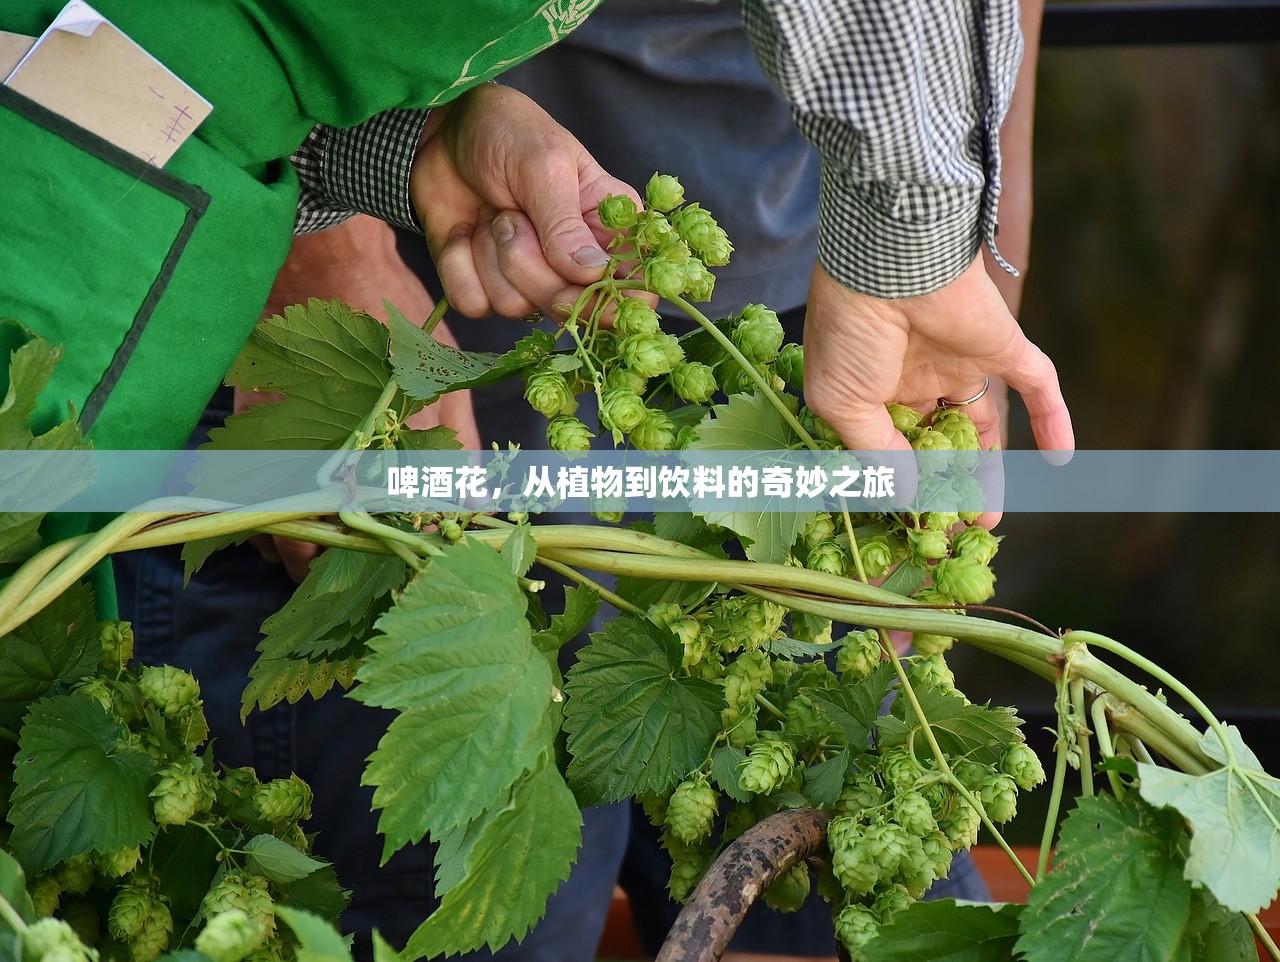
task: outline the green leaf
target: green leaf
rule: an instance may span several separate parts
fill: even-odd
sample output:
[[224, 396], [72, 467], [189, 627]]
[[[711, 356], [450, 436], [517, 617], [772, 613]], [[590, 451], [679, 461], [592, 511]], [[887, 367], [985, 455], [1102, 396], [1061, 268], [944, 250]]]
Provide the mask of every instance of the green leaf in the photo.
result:
[[809, 804], [818, 807], [830, 807], [838, 800], [847, 774], [850, 768], [850, 756], [848, 750], [844, 750], [831, 758], [805, 769], [803, 780], [803, 793]]
[[[564, 612], [552, 616], [548, 628], [539, 634], [546, 636], [543, 643], [551, 646], [551, 650], [557, 649], [576, 637], [590, 625], [599, 607], [599, 596], [595, 590], [584, 586], [567, 587], [564, 594]], [[549, 650], [540, 644], [540, 650]]]
[[511, 350], [502, 355], [463, 351], [441, 343], [410, 322], [399, 312], [392, 309], [389, 321], [391, 334], [392, 366], [396, 382], [405, 393], [418, 400], [429, 403], [444, 393], [496, 383], [527, 367], [540, 363], [553, 354], [555, 339], [549, 332], [536, 330], [519, 341]]
[[1020, 923], [1022, 935], [1017, 944], [1029, 962], [1183, 962], [1193, 962], [1192, 943], [1188, 937], [1192, 889], [1183, 876], [1179, 848], [1183, 835], [1181, 822], [1175, 813], [1153, 809], [1131, 795], [1122, 803], [1107, 795], [1081, 799], [1063, 824], [1053, 869], [1032, 890]]
[[537, 549], [537, 543], [528, 525], [518, 525], [511, 533], [499, 550], [507, 561], [512, 574], [518, 577], [525, 576], [533, 564]]
[[[688, 449], [694, 451], [763, 451], [776, 453], [760, 456], [759, 468], [778, 464], [776, 452], [791, 449], [798, 440], [791, 427], [773, 405], [761, 395], [734, 394], [727, 404], [716, 405], [711, 414], [697, 426], [697, 439]], [[724, 509], [700, 512], [706, 522], [728, 528], [740, 537], [748, 558], [757, 562], [782, 563], [805, 526], [817, 515], [815, 510], [795, 511], [795, 502], [790, 499], [761, 497], [753, 500], [764, 508], [734, 510], [731, 498]], [[749, 457], [742, 462], [751, 465]]]
[[861, 750], [867, 743], [880, 715], [880, 709], [894, 676], [893, 669], [886, 663], [882, 663], [865, 677], [852, 686], [847, 685], [835, 690], [816, 689], [807, 691], [807, 695], [815, 705], [823, 710], [840, 729], [849, 747], [853, 750]]
[[454, 429], [441, 425], [426, 429], [401, 429], [396, 437], [396, 449], [406, 451], [436, 451], [461, 450], [461, 443], [457, 439], [457, 433]]
[[277, 916], [287, 924], [297, 938], [298, 944], [296, 955], [297, 962], [351, 962], [352, 956], [347, 940], [342, 937], [331, 924], [318, 916], [300, 909], [277, 905], [275, 909]]
[[768, 650], [774, 657], [794, 659], [811, 659], [840, 648], [844, 643], [842, 639], [826, 643], [821, 643], [797, 640], [789, 637], [781, 636], [768, 642]]
[[[1266, 774], [1256, 756], [1245, 746], [1235, 726], [1227, 726], [1235, 761], [1204, 775], [1191, 775], [1148, 764], [1138, 764], [1140, 796], [1153, 805], [1173, 807], [1186, 819], [1192, 830], [1190, 853], [1186, 863], [1187, 879], [1207, 886], [1224, 906], [1238, 912], [1256, 912], [1272, 902], [1280, 885], [1280, 780]], [[1225, 761], [1225, 754], [1213, 732], [1205, 732], [1200, 747], [1215, 760]]]
[[[38, 436], [33, 435], [30, 422], [38, 397], [48, 382], [62, 355], [62, 350], [29, 333], [12, 321], [0, 322], [0, 344], [28, 338], [7, 357], [7, 389], [0, 407], [0, 451], [52, 451], [86, 450], [92, 447], [83, 437], [78, 423], [72, 413], [68, 411], [68, 419]], [[23, 561], [39, 547], [38, 528], [45, 517], [44, 513], [0, 512], [0, 565]], [[19, 492], [25, 486], [40, 482], [44, 496], [48, 496], [48, 470], [36, 482], [29, 476], [29, 464], [22, 462], [21, 473], [7, 464], [0, 465], [0, 489]], [[85, 485], [84, 479], [70, 478], [64, 482], [67, 500]]]
[[559, 373], [566, 373], [578, 370], [582, 365], [582, 359], [572, 352], [563, 352], [552, 355], [547, 361], [546, 368]]
[[[20, 864], [7, 852], [0, 848], [0, 895], [13, 909], [23, 921], [29, 923], [35, 920], [35, 913], [27, 890], [25, 874]], [[0, 912], [0, 934], [9, 934], [15, 931], [9, 924], [5, 915]]]
[[466, 540], [450, 548], [409, 584], [392, 608], [377, 621], [378, 631], [351, 697], [368, 705], [401, 710], [370, 759], [362, 783], [375, 786], [374, 806], [382, 811], [378, 827], [385, 837], [384, 859], [407, 843], [462, 825], [486, 809], [547, 749], [553, 735], [549, 712], [553, 676], [545, 659], [532, 644], [532, 632], [524, 615], [525, 597], [502, 555], [488, 547]]
[[344, 652], [324, 661], [296, 659], [287, 655], [273, 658], [260, 656], [250, 670], [250, 680], [242, 695], [242, 720], [248, 716], [255, 707], [265, 710], [283, 701], [293, 705], [306, 696], [316, 700], [329, 692], [335, 684], [347, 690], [354, 682], [356, 672], [363, 660], [363, 654], [348, 654]]
[[656, 512], [653, 517], [653, 531], [658, 537], [701, 549], [720, 548], [728, 537], [724, 530], [711, 528], [704, 519], [687, 512]]
[[707, 598], [715, 589], [715, 583], [705, 582], [674, 581], [624, 576], [618, 578], [614, 590], [622, 598], [643, 610], [655, 604], [674, 603], [686, 608], [694, 606]]
[[745, 751], [725, 744], [714, 751], [711, 760], [711, 777], [718, 788], [735, 801], [740, 802], [750, 802], [753, 796], [739, 787], [739, 775], [746, 758]]
[[247, 865], [250, 871], [264, 876], [273, 882], [282, 883], [297, 881], [324, 867], [325, 863], [307, 855], [272, 834], [260, 834], [249, 841], [243, 848], [249, 855]]
[[[227, 420], [225, 427], [215, 428], [203, 450], [322, 450], [339, 448], [373, 408], [392, 374], [387, 360], [388, 336], [382, 323], [339, 302], [313, 299], [306, 304], [287, 307], [283, 314], [260, 322], [226, 377], [227, 383], [248, 390], [284, 393], [285, 399], [277, 404], [256, 406]], [[281, 462], [282, 477], [291, 477], [300, 470], [299, 463]]]
[[950, 899], [928, 902], [915, 902], [905, 909], [895, 912], [892, 920], [880, 928], [876, 936], [862, 950], [867, 962], [918, 962], [924, 958], [934, 962], [1010, 962], [1018, 935], [1019, 915], [1024, 907], [1017, 905], [1006, 905], [996, 909], [982, 905], [958, 904]]
[[1220, 904], [1207, 889], [1192, 887], [1192, 917], [1189, 937], [1192, 947], [1191, 956], [1192, 960], [1212, 960], [1216, 962], [1252, 962], [1258, 955], [1254, 936], [1246, 919], [1242, 914], [1230, 911]]
[[278, 895], [275, 903], [307, 911], [336, 924], [350, 897], [350, 892], [342, 889], [332, 866], [328, 865], [295, 882], [278, 884], [276, 888]]
[[901, 562], [880, 586], [886, 590], [908, 597], [925, 584], [928, 578], [928, 573], [925, 569], [907, 562]]
[[571, 792], [546, 754], [534, 768], [518, 781], [506, 805], [482, 819], [473, 832], [471, 825], [460, 832], [467, 837], [442, 843], [440, 857], [461, 858], [465, 873], [446, 890], [439, 909], [414, 932], [401, 956], [403, 962], [476, 950], [487, 945], [495, 950], [513, 938], [521, 940], [544, 913], [547, 899], [568, 875], [581, 841], [581, 816]]
[[0, 639], [0, 717], [4, 724], [16, 724], [27, 704], [45, 695], [55, 684], [75, 682], [96, 670], [101, 654], [99, 628], [93, 592], [84, 582], [74, 585], [25, 623]]
[[[159, 880], [162, 894], [168, 899], [175, 918], [194, 918], [199, 911], [202, 900], [219, 869], [222, 851], [217, 840], [201, 827], [189, 825], [170, 826], [156, 837], [147, 854], [148, 863], [153, 873]], [[233, 832], [214, 830], [224, 846], [233, 847], [237, 839]]]
[[379, 555], [330, 547], [312, 561], [308, 574], [285, 606], [261, 625], [264, 636], [258, 650], [266, 657], [292, 657], [315, 658], [328, 655], [359, 639], [354, 631], [364, 628], [375, 609], [382, 610], [389, 595], [404, 583], [408, 566], [395, 555]]
[[[961, 694], [933, 686], [915, 684], [914, 690], [923, 712], [941, 749], [950, 757], [966, 757], [981, 764], [998, 764], [1009, 744], [1020, 741], [1018, 729], [1022, 722], [1011, 710], [967, 703]], [[884, 749], [909, 743], [912, 733], [923, 727], [907, 699], [899, 692], [893, 703], [891, 715], [881, 718], [878, 723], [878, 743]]]
[[191, 578], [200, 570], [214, 552], [242, 543], [250, 537], [253, 532], [243, 532], [237, 534], [225, 535], [188, 542], [182, 546], [180, 557], [184, 565], [184, 589], [188, 586]]
[[565, 727], [569, 734], [568, 749], [573, 758], [567, 771], [577, 797], [585, 804], [596, 804], [669, 788], [706, 758], [720, 728], [721, 689], [712, 683], [678, 675], [684, 649], [674, 635], [642, 618], [627, 616], [614, 619], [580, 652], [578, 663], [570, 670], [565, 689]]
[[148, 794], [155, 766], [145, 754], [118, 747], [124, 728], [90, 697], [77, 694], [47, 698], [33, 705], [21, 729], [15, 765], [15, 789], [8, 820], [15, 827], [9, 844], [28, 872], [43, 871], [64, 860], [89, 851], [108, 852], [145, 843], [155, 834]]

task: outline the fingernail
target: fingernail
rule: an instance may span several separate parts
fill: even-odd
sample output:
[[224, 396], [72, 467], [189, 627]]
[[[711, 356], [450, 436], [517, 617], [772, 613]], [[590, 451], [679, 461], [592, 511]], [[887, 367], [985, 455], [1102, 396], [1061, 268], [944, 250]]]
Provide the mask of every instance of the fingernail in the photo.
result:
[[510, 217], [500, 216], [493, 221], [492, 226], [493, 235], [496, 241], [500, 245], [504, 245], [510, 242], [514, 238], [516, 231], [515, 226]]
[[454, 241], [468, 238], [472, 232], [472, 228], [466, 224], [459, 224], [452, 229], [448, 236], [448, 241]]
[[568, 303], [558, 303], [553, 306], [553, 312], [558, 315], [567, 318], [571, 315], [573, 309], [573, 305]]
[[1074, 450], [1044, 450], [1040, 452], [1043, 460], [1052, 466], [1061, 467], [1070, 463], [1074, 456]]
[[583, 247], [574, 252], [571, 256], [574, 261], [581, 266], [588, 268], [597, 268], [605, 266], [609, 260], [609, 256], [601, 249], [594, 247]]

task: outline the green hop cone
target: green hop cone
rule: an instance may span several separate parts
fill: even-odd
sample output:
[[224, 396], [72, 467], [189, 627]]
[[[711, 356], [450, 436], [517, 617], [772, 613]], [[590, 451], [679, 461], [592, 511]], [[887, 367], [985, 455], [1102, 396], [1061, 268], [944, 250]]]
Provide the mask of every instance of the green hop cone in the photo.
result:
[[238, 962], [264, 942], [267, 933], [241, 909], [232, 909], [216, 915], [209, 919], [195, 940], [195, 949], [216, 962]]
[[625, 297], [619, 302], [614, 319], [614, 330], [624, 337], [636, 334], [652, 334], [659, 333], [661, 328], [661, 319], [657, 312], [642, 300], [632, 297]]
[[776, 911], [787, 913], [798, 911], [808, 897], [811, 886], [808, 864], [802, 860], [780, 874], [764, 892], [764, 901]]
[[1013, 779], [1021, 789], [1030, 790], [1045, 781], [1046, 774], [1038, 755], [1026, 743], [1018, 742], [1009, 746], [1000, 763], [1001, 771]]
[[767, 795], [788, 779], [792, 773], [795, 763], [794, 751], [788, 743], [776, 737], [767, 738], [763, 737], [752, 745], [739, 775], [739, 789], [754, 794]]
[[41, 875], [34, 880], [30, 888], [30, 895], [35, 915], [39, 918], [50, 917], [58, 908], [61, 900], [62, 888], [60, 881], [53, 875]]
[[558, 415], [571, 415], [578, 409], [578, 402], [564, 376], [556, 371], [541, 371], [531, 375], [527, 380], [524, 397], [531, 407], [547, 418], [552, 418]]
[[200, 691], [198, 683], [191, 674], [181, 669], [166, 665], [144, 667], [139, 674], [137, 685], [142, 697], [167, 716], [176, 716], [199, 701]]
[[955, 512], [927, 512], [922, 515], [921, 522], [923, 527], [941, 531], [948, 532], [960, 522], [959, 514]]
[[772, 662], [765, 652], [757, 650], [740, 655], [727, 669], [723, 678], [726, 704], [732, 709], [741, 710], [754, 703], [755, 696], [763, 691], [774, 680]]
[[666, 812], [666, 826], [673, 836], [680, 841], [690, 844], [696, 844], [710, 835], [718, 808], [719, 794], [701, 777], [694, 777], [681, 782], [672, 793]]
[[895, 797], [893, 804], [893, 819], [911, 836], [923, 836], [935, 830], [937, 826], [929, 801], [917, 791], [909, 791]]
[[214, 800], [215, 786], [203, 771], [199, 759], [187, 757], [170, 762], [157, 773], [157, 783], [151, 794], [156, 821], [160, 826], [185, 824], [199, 812], [208, 811]]
[[970, 417], [964, 411], [954, 408], [948, 408], [935, 416], [930, 426], [931, 430], [946, 435], [953, 449], [963, 451], [977, 451], [981, 449], [981, 443], [977, 429]]
[[645, 285], [652, 292], [669, 300], [673, 300], [683, 294], [689, 282], [684, 263], [673, 258], [660, 253], [645, 260], [643, 270]]
[[917, 633], [913, 635], [912, 644], [915, 650], [920, 654], [927, 657], [931, 657], [943, 655], [953, 647], [955, 639], [951, 637], [929, 633]]
[[864, 773], [853, 776], [843, 785], [839, 798], [833, 807], [835, 814], [843, 816], [857, 816], [865, 810], [880, 806], [884, 798], [884, 793], [871, 775]]
[[73, 928], [64, 921], [52, 918], [41, 918], [26, 928], [21, 937], [22, 957], [25, 962], [39, 962], [47, 958], [56, 959], [65, 957], [80, 958], [84, 955], [84, 947]]
[[685, 294], [688, 299], [695, 302], [703, 302], [710, 301], [714, 292], [715, 280], [714, 276], [699, 258], [691, 258], [684, 264], [685, 280]]
[[641, 397], [632, 391], [620, 388], [614, 388], [605, 391], [602, 396], [599, 414], [601, 425], [610, 431], [630, 432], [644, 420], [647, 410]]
[[848, 904], [834, 918], [835, 933], [846, 948], [853, 959], [864, 959], [862, 948], [874, 938], [878, 932], [880, 923], [876, 915], [871, 909], [859, 904]]
[[769, 601], [753, 596], [745, 596], [737, 599], [736, 611], [739, 619], [738, 629], [741, 635], [743, 647], [749, 650], [758, 648], [770, 641], [777, 635], [781, 628], [786, 615], [786, 609]]
[[1001, 538], [994, 535], [987, 529], [976, 525], [966, 527], [955, 534], [951, 541], [951, 552], [954, 557], [969, 559], [983, 565], [989, 565], [996, 555]]
[[712, 368], [700, 362], [686, 362], [676, 365], [671, 374], [671, 383], [677, 395], [684, 400], [693, 403], [704, 403], [711, 400], [718, 387]]
[[676, 177], [655, 172], [647, 183], [645, 193], [645, 200], [646, 206], [656, 211], [669, 212], [673, 210], [684, 202], [684, 189]]
[[881, 871], [865, 841], [865, 827], [852, 817], [842, 817], [831, 820], [828, 826], [828, 844], [831, 854], [831, 868], [845, 891], [854, 896], [867, 894], [874, 890], [881, 880]]
[[638, 218], [638, 209], [634, 199], [624, 195], [608, 195], [598, 203], [598, 212], [601, 224], [607, 229], [615, 231], [624, 231], [634, 226]]
[[684, 617], [684, 612], [680, 605], [673, 602], [652, 603], [645, 612], [645, 617], [657, 626], [672, 629], [679, 620]]
[[849, 558], [843, 547], [837, 542], [833, 540], [819, 543], [810, 549], [806, 558], [805, 567], [814, 571], [835, 575], [843, 575], [849, 567]]
[[949, 451], [954, 448], [949, 437], [942, 433], [928, 428], [920, 431], [911, 441], [911, 446], [914, 450], [923, 452], [934, 451]]
[[923, 566], [929, 561], [942, 559], [947, 557], [949, 549], [949, 541], [945, 531], [925, 529], [909, 529], [907, 533], [908, 549], [912, 558]]
[[913, 664], [913, 681], [920, 686], [929, 686], [938, 688], [944, 691], [955, 691], [955, 679], [954, 675], [941, 656], [920, 658]]
[[241, 870], [230, 870], [207, 891], [202, 904], [205, 917], [211, 918], [228, 911], [239, 910], [246, 915], [268, 936], [275, 931], [275, 917], [272, 899], [268, 891], [268, 880], [261, 876], [251, 875]]
[[806, 548], [810, 550], [820, 543], [833, 539], [836, 534], [836, 527], [832, 516], [828, 513], [820, 513], [803, 528], [801, 537]]
[[948, 838], [940, 829], [921, 837], [922, 850], [929, 861], [930, 871], [934, 879], [943, 878], [948, 874], [953, 857], [953, 851]]
[[74, 691], [86, 695], [91, 698], [110, 714], [114, 713], [114, 701], [111, 686], [102, 678], [98, 676], [92, 676], [76, 684]]
[[900, 793], [913, 789], [921, 777], [925, 774], [925, 770], [905, 747], [891, 748], [881, 755], [880, 766], [884, 778]]
[[778, 355], [784, 339], [784, 331], [776, 313], [760, 305], [748, 305], [739, 315], [739, 320], [732, 331], [731, 338], [734, 345], [752, 362], [762, 364], [772, 362]]
[[676, 436], [675, 424], [668, 415], [660, 411], [648, 410], [644, 418], [630, 433], [629, 438], [632, 445], [639, 450], [659, 451], [673, 449]]
[[670, 217], [670, 222], [682, 239], [687, 243], [691, 250], [711, 266], [724, 266], [728, 264], [733, 249], [726, 234], [709, 212], [695, 203], [688, 205]]
[[963, 604], [980, 604], [987, 601], [994, 595], [995, 575], [989, 567], [969, 558], [953, 558], [938, 562], [933, 571], [935, 585], [940, 593], [955, 602]]
[[127, 622], [119, 621], [101, 622], [100, 629], [101, 663], [105, 670], [114, 671], [123, 667], [133, 658], [134, 644], [134, 637], [131, 625]]
[[288, 777], [271, 780], [258, 788], [254, 795], [254, 803], [263, 819], [276, 825], [307, 820], [310, 817], [313, 797], [310, 787], [294, 773]]
[[705, 661], [711, 649], [711, 638], [709, 633], [704, 631], [700, 622], [690, 616], [679, 620], [671, 629], [681, 641], [683, 648], [682, 667], [688, 669]]
[[1016, 813], [1017, 801], [1017, 785], [1013, 778], [1004, 774], [995, 774], [988, 777], [979, 788], [979, 796], [990, 820], [998, 824], [1002, 824], [1012, 819]]
[[863, 836], [863, 842], [869, 850], [871, 857], [878, 867], [882, 878], [892, 877], [898, 870], [907, 853], [909, 838], [908, 834], [902, 826], [890, 821], [882, 821], [868, 827]]
[[886, 406], [896, 430], [910, 438], [918, 429], [922, 416], [920, 412], [911, 407], [896, 403], [890, 402]]
[[797, 392], [803, 390], [804, 380], [804, 349], [802, 345], [794, 343], [788, 343], [782, 347], [775, 362], [775, 371], [784, 381], [788, 387]]
[[869, 629], [848, 633], [844, 638], [842, 647], [837, 652], [836, 667], [842, 678], [848, 681], [854, 681], [868, 676], [880, 662], [883, 650], [878, 639], [878, 633], [874, 630]]
[[639, 395], [643, 395], [647, 388], [647, 378], [635, 372], [624, 366], [619, 365], [611, 369], [608, 375], [606, 375], [604, 385], [606, 389], [615, 389], [626, 390]]
[[138, 846], [124, 848], [108, 853], [99, 853], [95, 855], [97, 869], [104, 876], [108, 878], [120, 878], [135, 870], [141, 858], [141, 852]]
[[893, 884], [877, 893], [871, 908], [882, 924], [891, 921], [894, 915], [910, 906], [914, 901], [905, 887], [899, 884]]
[[141, 933], [152, 913], [158, 897], [153, 888], [151, 880], [135, 878], [120, 886], [110, 904], [107, 923], [109, 935], [118, 942], [127, 942], [135, 938]]
[[697, 858], [678, 858], [673, 861], [668, 883], [668, 890], [673, 900], [682, 903], [689, 898], [701, 878], [706, 866], [702, 860]]
[[953, 812], [939, 823], [939, 828], [945, 835], [953, 851], [970, 848], [976, 843], [981, 825], [981, 817], [977, 810], [961, 797], [956, 802]]
[[667, 335], [655, 333], [651, 334], [633, 334], [624, 339], [619, 348], [620, 356], [627, 367], [646, 379], [663, 375], [671, 371], [673, 364], [669, 359]]
[[867, 577], [871, 579], [878, 579], [884, 577], [895, 564], [894, 552], [893, 547], [887, 537], [877, 536], [869, 539], [865, 542], [859, 544], [859, 554]]
[[70, 894], [84, 894], [90, 889], [95, 878], [95, 873], [92, 856], [87, 853], [70, 858], [57, 868], [56, 876], [63, 892]]
[[550, 448], [557, 451], [585, 451], [590, 449], [590, 442], [594, 436], [583, 422], [572, 416], [562, 415], [554, 418], [548, 424], [547, 437]]
[[841, 731], [822, 710], [817, 707], [807, 695], [801, 694], [793, 698], [787, 703], [785, 711], [784, 733], [790, 742], [802, 748], [816, 744], [824, 739], [831, 743], [838, 742], [841, 738]]
[[128, 952], [131, 962], [153, 962], [169, 948], [173, 927], [172, 915], [166, 899], [157, 895], [153, 901], [150, 914], [143, 926], [128, 946]]
[[645, 210], [640, 213], [632, 235], [643, 252], [655, 252], [672, 243], [678, 236], [665, 215], [657, 210]]

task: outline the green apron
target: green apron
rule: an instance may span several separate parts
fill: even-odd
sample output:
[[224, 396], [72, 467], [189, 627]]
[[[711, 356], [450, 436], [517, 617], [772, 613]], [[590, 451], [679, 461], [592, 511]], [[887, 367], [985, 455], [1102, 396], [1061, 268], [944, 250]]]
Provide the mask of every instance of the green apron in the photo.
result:
[[[110, 449], [178, 449], [255, 324], [289, 244], [298, 186], [288, 158], [315, 125], [351, 126], [384, 110], [442, 104], [563, 37], [595, 7], [600, 0], [197, 0], [174, 4], [145, 0], [94, 0], [95, 8], [214, 105], [213, 113], [160, 171], [0, 85], [0, 318], [12, 318], [66, 350], [32, 422], [37, 433], [64, 419], [70, 404], [96, 447]], [[25, 0], [0, 6], [0, 29], [37, 36], [52, 22], [64, 0]]]

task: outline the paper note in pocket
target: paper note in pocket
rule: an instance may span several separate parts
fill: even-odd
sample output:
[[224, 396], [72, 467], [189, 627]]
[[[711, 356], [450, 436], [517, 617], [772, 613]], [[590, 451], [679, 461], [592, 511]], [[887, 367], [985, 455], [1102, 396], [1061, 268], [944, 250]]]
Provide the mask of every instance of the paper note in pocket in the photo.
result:
[[211, 111], [213, 106], [85, 2], [72, 0], [7, 77], [6, 86], [155, 166], [163, 166]]

